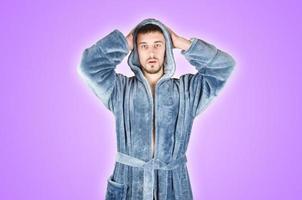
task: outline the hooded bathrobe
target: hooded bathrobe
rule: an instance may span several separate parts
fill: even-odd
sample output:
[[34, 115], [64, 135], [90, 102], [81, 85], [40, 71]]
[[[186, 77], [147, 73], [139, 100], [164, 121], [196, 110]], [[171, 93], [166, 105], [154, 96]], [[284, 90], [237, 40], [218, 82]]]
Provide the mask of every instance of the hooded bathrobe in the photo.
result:
[[[115, 68], [129, 53], [127, 40], [121, 32], [116, 29], [85, 50], [82, 55], [81, 63], [77, 69], [80, 75], [101, 101], [115, 116], [117, 145], [116, 160], [113, 172], [107, 179], [106, 200], [151, 200], [155, 199], [164, 200], [188, 200], [193, 199], [193, 195], [186, 163], [186, 152], [194, 118], [205, 109], [222, 88], [230, 75], [235, 64], [234, 60], [229, 54], [198, 38], [190, 38], [191, 42], [189, 49], [180, 52], [197, 71], [195, 74], [188, 73], [176, 78], [172, 78], [176, 68], [173, 53], [173, 44], [167, 28], [158, 20], [149, 18], [142, 21], [135, 28], [133, 34], [135, 42], [138, 28], [149, 23], [157, 25], [162, 29], [166, 43], [166, 58], [164, 62], [164, 74], [156, 84], [153, 98], [151, 88], [143, 74], [140, 66], [136, 43], [128, 58], [128, 63], [135, 76], [129, 77], [115, 72]], [[152, 143], [152, 127], [155, 127], [155, 153], [153, 158]]]

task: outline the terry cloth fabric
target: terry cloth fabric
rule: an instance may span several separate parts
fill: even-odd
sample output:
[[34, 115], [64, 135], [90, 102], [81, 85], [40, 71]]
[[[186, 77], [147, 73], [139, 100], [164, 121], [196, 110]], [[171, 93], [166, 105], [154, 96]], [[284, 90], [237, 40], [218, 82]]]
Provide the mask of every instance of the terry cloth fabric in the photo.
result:
[[[156, 19], [149, 18], [142, 21], [135, 27], [133, 35], [135, 42], [138, 28], [147, 24], [155, 24], [161, 28], [166, 42], [166, 58], [164, 64], [164, 74], [156, 84], [154, 99], [148, 81], [144, 76], [140, 66], [136, 42], [128, 58], [128, 64], [135, 75], [130, 77], [115, 72], [116, 68], [129, 53], [128, 44], [125, 36], [117, 28], [94, 44], [84, 50], [78, 72], [101, 101], [114, 115], [116, 124], [117, 149], [118, 155], [113, 172], [108, 179], [106, 200], [151, 200], [155, 197], [160, 200], [192, 200], [193, 196], [189, 175], [186, 164], [183, 159], [186, 154], [194, 119], [209, 105], [225, 85], [235, 65], [235, 61], [229, 54], [202, 40], [194, 37], [190, 38], [192, 42], [188, 50], [181, 50], [181, 53], [192, 66], [198, 71], [194, 74], [190, 73], [184, 74], [177, 78], [173, 78], [176, 66], [174, 59], [171, 37], [165, 25]], [[152, 129], [154, 124], [155, 130], [155, 154], [153, 158], [152, 145]], [[166, 167], [175, 162], [179, 163], [172, 167]]]

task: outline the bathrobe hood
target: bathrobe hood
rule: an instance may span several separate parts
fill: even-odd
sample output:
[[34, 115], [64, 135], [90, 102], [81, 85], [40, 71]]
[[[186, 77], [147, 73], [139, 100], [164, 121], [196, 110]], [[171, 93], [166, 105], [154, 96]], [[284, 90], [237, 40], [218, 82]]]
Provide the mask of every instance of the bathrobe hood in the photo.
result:
[[[136, 41], [137, 37], [137, 32], [139, 29], [141, 27], [148, 24], [153, 24], [158, 26], [162, 31], [165, 39], [166, 45], [166, 51], [165, 53], [166, 55], [164, 63], [164, 75], [160, 78], [162, 79], [166, 79], [170, 78], [174, 75], [175, 69], [175, 62], [173, 52], [173, 45], [171, 37], [169, 32], [166, 26], [158, 20], [152, 18], [148, 18], [139, 23], [134, 29], [133, 32], [133, 41]], [[128, 64], [133, 72], [134, 72], [136, 77], [141, 80], [144, 78], [143, 71], [141, 70], [138, 53], [136, 42], [134, 42], [133, 47], [133, 49], [130, 54], [128, 58]]]

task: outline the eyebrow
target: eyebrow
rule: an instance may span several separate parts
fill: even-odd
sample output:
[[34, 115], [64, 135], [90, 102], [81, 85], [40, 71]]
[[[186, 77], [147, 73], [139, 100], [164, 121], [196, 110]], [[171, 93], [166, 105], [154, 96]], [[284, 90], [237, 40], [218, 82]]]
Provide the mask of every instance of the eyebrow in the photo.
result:
[[[164, 43], [161, 41], [156, 41], [153, 43]], [[138, 44], [148, 44], [145, 42], [141, 42]]]

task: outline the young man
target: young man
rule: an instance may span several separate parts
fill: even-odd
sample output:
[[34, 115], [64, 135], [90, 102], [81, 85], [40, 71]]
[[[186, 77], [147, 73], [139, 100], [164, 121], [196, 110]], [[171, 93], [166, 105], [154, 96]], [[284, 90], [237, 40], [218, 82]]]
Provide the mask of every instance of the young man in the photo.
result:
[[[126, 37], [117, 29], [98, 41], [83, 52], [81, 64], [78, 68], [80, 74], [108, 109], [113, 112], [116, 121], [117, 147], [117, 153], [115, 167], [113, 173], [108, 179], [106, 199], [111, 200], [119, 199], [140, 200], [172, 200], [176, 199], [185, 200], [193, 199], [188, 170], [186, 166], [186, 152], [194, 118], [205, 109], [225, 84], [235, 65], [234, 59], [228, 54], [218, 49], [214, 46], [198, 38], [186, 39], [177, 35], [170, 29], [156, 19], [145, 19], [134, 28]], [[172, 78], [175, 71], [175, 65], [173, 53], [173, 48], [181, 48], [181, 53], [198, 72], [194, 74], [185, 74], [177, 78]], [[129, 77], [115, 72], [116, 65], [120, 64], [129, 51], [128, 63], [135, 76]]]

